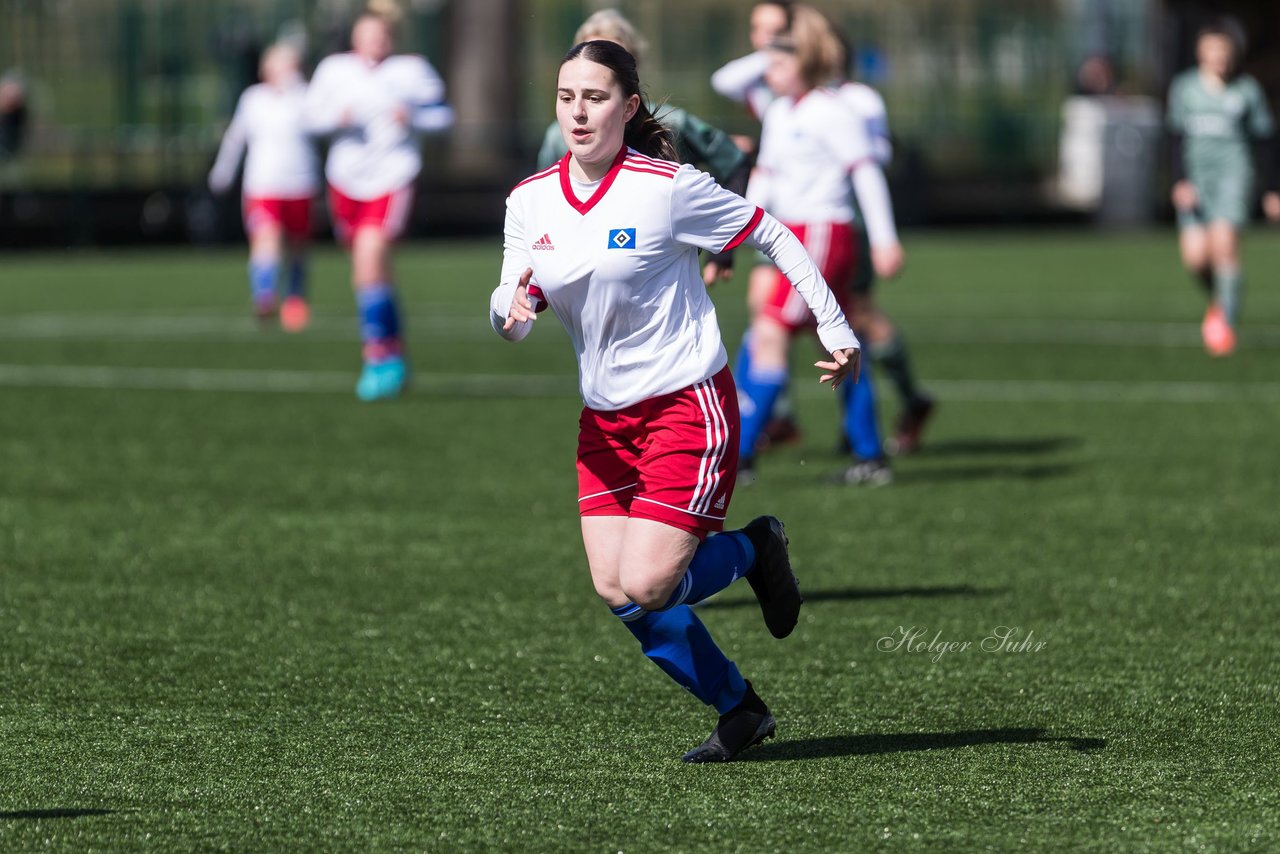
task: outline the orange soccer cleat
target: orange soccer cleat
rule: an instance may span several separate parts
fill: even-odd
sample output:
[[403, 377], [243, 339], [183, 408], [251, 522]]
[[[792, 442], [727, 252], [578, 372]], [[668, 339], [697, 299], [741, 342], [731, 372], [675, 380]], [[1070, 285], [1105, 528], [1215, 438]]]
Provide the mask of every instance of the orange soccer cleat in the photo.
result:
[[296, 333], [305, 329], [309, 322], [309, 307], [304, 298], [295, 294], [286, 298], [280, 308], [280, 323], [285, 332]]
[[1224, 357], [1232, 354], [1236, 346], [1236, 335], [1221, 309], [1215, 304], [1211, 304], [1207, 310], [1201, 325], [1202, 339], [1207, 352], [1211, 355], [1217, 357]]

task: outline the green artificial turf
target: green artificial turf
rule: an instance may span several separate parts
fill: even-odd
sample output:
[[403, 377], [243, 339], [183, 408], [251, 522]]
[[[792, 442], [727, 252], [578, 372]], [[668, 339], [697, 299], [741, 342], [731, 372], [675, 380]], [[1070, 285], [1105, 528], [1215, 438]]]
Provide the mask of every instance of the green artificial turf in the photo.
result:
[[[974, 234], [908, 235], [908, 274], [880, 292], [909, 335], [919, 372], [941, 401], [922, 453], [898, 463], [893, 486], [864, 492], [824, 482], [837, 469], [835, 404], [795, 352], [804, 441], [761, 458], [759, 482], [734, 496], [731, 525], [768, 511], [785, 520], [807, 602], [796, 634], [773, 641], [745, 584], [700, 607], [705, 622], [776, 712], [778, 736], [727, 767], [684, 767], [678, 756], [706, 736], [715, 717], [663, 677], [593, 594], [578, 536], [573, 465], [577, 402], [571, 348], [549, 315], [525, 344], [509, 345], [487, 331], [487, 297], [499, 264], [500, 241], [406, 247], [400, 262], [418, 387], [406, 399], [370, 407], [351, 395], [359, 355], [342, 257], [323, 249], [315, 260], [315, 326], [296, 338], [256, 329], [249, 317], [241, 251], [6, 256], [0, 270], [0, 849], [488, 849], [558, 851], [968, 849], [1271, 849], [1280, 831], [1276, 574], [1280, 398], [1280, 244], [1260, 231], [1245, 241], [1251, 287], [1239, 354], [1210, 360], [1198, 346], [1199, 295], [1178, 268], [1173, 234]], [[743, 325], [742, 278], [716, 292], [731, 350]], [[943, 652], [884, 648], [914, 629], [920, 640], [971, 644]], [[1022, 651], [982, 650], [999, 626], [1016, 628]], [[882, 420], [890, 423], [898, 404], [882, 381]]]

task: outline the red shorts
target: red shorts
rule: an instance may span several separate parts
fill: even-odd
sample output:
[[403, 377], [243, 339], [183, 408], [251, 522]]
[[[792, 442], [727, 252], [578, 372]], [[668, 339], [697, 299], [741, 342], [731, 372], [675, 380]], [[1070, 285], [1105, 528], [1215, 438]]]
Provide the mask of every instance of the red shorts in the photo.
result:
[[402, 234], [412, 207], [414, 189], [411, 185], [370, 200], [359, 200], [348, 197], [332, 185], [329, 185], [329, 206], [336, 237], [343, 243], [350, 243], [359, 229], [367, 227], [379, 228], [388, 239], [394, 239]]
[[728, 366], [709, 379], [673, 393], [651, 398], [616, 412], [603, 412], [585, 408], [581, 414], [577, 466], [581, 516], [624, 516], [654, 520], [702, 537], [721, 530], [737, 477], [739, 429], [737, 392]]
[[[826, 280], [838, 303], [847, 315], [850, 293], [850, 287], [857, 265], [858, 240], [855, 230], [850, 222], [801, 225], [787, 224], [788, 228], [796, 235]], [[814, 319], [804, 299], [779, 272], [761, 311], [794, 332], [814, 325]]]
[[309, 238], [311, 229], [311, 198], [289, 199], [244, 197], [242, 206], [244, 226], [247, 233], [251, 236], [263, 227], [274, 226], [281, 228], [287, 236], [296, 240], [305, 240]]

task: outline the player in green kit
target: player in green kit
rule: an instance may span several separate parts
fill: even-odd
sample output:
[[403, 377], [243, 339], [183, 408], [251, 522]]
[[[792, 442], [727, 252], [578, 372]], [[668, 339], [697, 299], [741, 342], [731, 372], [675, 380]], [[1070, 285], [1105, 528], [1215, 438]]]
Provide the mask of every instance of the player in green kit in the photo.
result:
[[1178, 75], [1171, 84], [1168, 100], [1168, 122], [1173, 144], [1173, 200], [1180, 230], [1180, 248], [1184, 266], [1199, 279], [1209, 294], [1209, 304], [1201, 328], [1205, 348], [1214, 356], [1226, 356], [1234, 352], [1243, 281], [1239, 251], [1239, 230], [1248, 223], [1253, 198], [1254, 168], [1251, 148], [1256, 148], [1264, 182], [1263, 208], [1269, 220], [1280, 220], [1280, 205], [1274, 121], [1262, 88], [1253, 77], [1236, 71], [1239, 49], [1230, 29], [1221, 24], [1202, 28], [1196, 40], [1197, 66]]

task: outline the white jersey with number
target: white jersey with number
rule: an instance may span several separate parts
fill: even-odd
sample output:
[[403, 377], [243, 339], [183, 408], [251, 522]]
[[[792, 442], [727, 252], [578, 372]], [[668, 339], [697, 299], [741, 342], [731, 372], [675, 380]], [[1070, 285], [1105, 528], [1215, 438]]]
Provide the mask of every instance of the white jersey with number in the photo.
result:
[[[394, 55], [373, 64], [351, 52], [329, 56], [321, 62], [313, 76], [307, 100], [308, 124], [315, 133], [333, 134], [325, 171], [328, 181], [346, 196], [359, 200], [371, 200], [406, 187], [413, 182], [421, 169], [420, 133], [445, 129], [453, 120], [444, 102], [445, 86], [437, 72], [422, 56]], [[403, 120], [396, 115], [403, 110]]]
[[241, 158], [247, 149], [242, 187], [245, 197], [273, 199], [297, 199], [313, 197], [318, 187], [318, 162], [313, 143], [305, 130], [304, 109], [307, 86], [300, 80], [280, 90], [265, 84], [255, 84], [242, 93], [231, 121], [223, 137], [209, 180], [212, 189], [221, 193], [232, 185]]
[[[533, 270], [530, 293], [552, 310], [567, 330], [578, 358], [581, 394], [588, 408], [604, 411], [618, 410], [646, 399], [683, 389], [714, 375], [728, 363], [715, 310], [699, 272], [698, 249], [718, 253], [748, 240], [758, 230], [770, 235], [766, 250], [782, 259], [819, 320], [819, 334], [832, 348], [859, 346], [830, 291], [794, 237], [768, 215], [693, 167], [650, 158], [624, 147], [603, 179], [590, 185], [576, 182], [569, 173], [569, 156], [518, 185], [508, 198], [501, 282], [491, 301], [491, 321], [499, 331], [509, 311], [516, 284], [526, 267]], [[522, 338], [531, 323], [505, 337]]]

